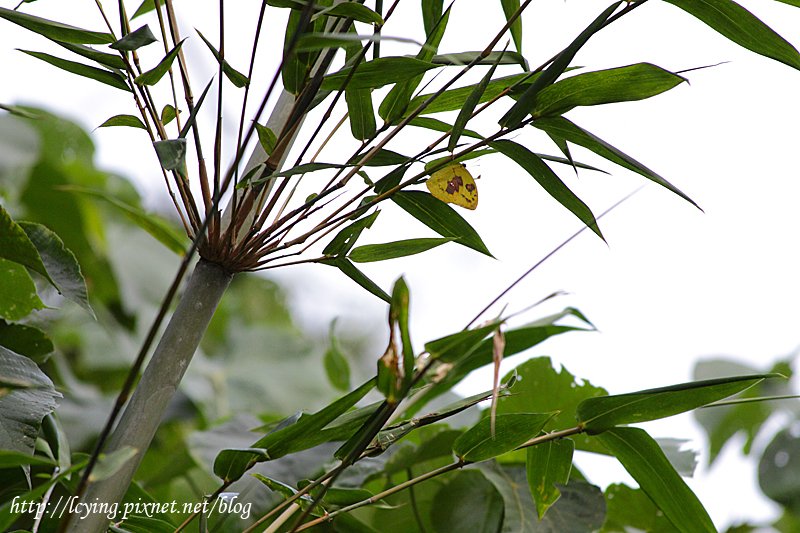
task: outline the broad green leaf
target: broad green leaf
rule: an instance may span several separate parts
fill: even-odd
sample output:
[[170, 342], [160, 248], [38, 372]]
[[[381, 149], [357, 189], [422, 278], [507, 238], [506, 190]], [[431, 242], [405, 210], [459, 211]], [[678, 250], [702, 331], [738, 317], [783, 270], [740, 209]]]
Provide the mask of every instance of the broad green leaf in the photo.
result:
[[318, 433], [329, 424], [352, 407], [375, 387], [374, 379], [369, 381], [315, 413], [302, 417], [296, 422], [266, 435], [254, 443], [251, 448], [258, 451], [251, 451], [223, 450], [217, 457], [214, 464], [214, 473], [225, 481], [232, 481], [240, 478], [252, 464], [260, 461], [276, 459], [285, 455], [309, 448], [318, 444]]
[[[522, 49], [522, 17], [519, 15], [509, 28], [517, 51], [521, 53]], [[520, 0], [501, 0], [501, 4], [507, 21], [520, 9]]]
[[167, 54], [159, 63], [156, 67], [136, 77], [134, 81], [139, 85], [147, 85], [151, 86], [157, 84], [169, 70], [173, 62], [177, 56], [185, 39], [181, 41], [171, 50]]
[[49, 20], [7, 8], [0, 8], [0, 17], [50, 39], [63, 42], [79, 44], [111, 44], [114, 40], [112, 34], [87, 30]]
[[443, 0], [421, 0], [421, 8], [424, 28], [426, 36], [430, 35], [433, 30], [440, 19], [443, 11]]
[[243, 74], [232, 67], [226, 60], [222, 60], [219, 52], [204, 36], [199, 30], [195, 30], [214, 56], [218, 63], [222, 62], [222, 69], [224, 74], [235, 87], [242, 88], [249, 84], [249, 79]]
[[447, 238], [421, 238], [404, 240], [387, 243], [360, 246], [352, 250], [347, 257], [354, 262], [359, 263], [382, 261], [421, 253], [451, 241], [453, 239]]
[[560, 497], [559, 485], [567, 485], [570, 475], [575, 444], [571, 439], [561, 439], [548, 441], [527, 448], [526, 469], [528, 484], [537, 509], [538, 516], [541, 521], [546, 512]]
[[458, 332], [429, 342], [425, 344], [425, 350], [429, 353], [429, 357], [434, 360], [438, 360], [445, 363], [454, 363], [469, 357], [481, 344], [489, 335], [493, 334], [496, 329], [501, 326], [501, 321], [496, 320], [476, 328]]
[[111, 205], [169, 249], [179, 255], [183, 255], [187, 246], [185, 237], [175, 231], [168, 222], [155, 214], [147, 213], [139, 207], [128, 203], [105, 192], [93, 189], [73, 186], [63, 189], [101, 200]]
[[634, 530], [656, 533], [673, 533], [677, 531], [673, 525], [655, 505], [642, 489], [634, 489], [622, 484], [611, 484], [606, 489], [605, 494], [607, 514], [601, 533], [624, 533]]
[[531, 85], [525, 91], [514, 105], [499, 121], [501, 126], [511, 128], [518, 126], [529, 113], [540, 91], [545, 87], [555, 82], [557, 78], [563, 74], [578, 51], [594, 34], [602, 28], [606, 21], [621, 4], [621, 2], [616, 2], [599, 15], [568, 47], [564, 49]]
[[21, 387], [10, 390], [7, 394], [0, 396], [0, 449], [14, 451], [29, 455], [33, 454], [35, 441], [39, 433], [43, 417], [55, 409], [61, 396], [55, 389], [51, 380], [29, 359], [0, 346], [0, 376], [12, 378]]
[[[422, 80], [422, 71], [416, 75], [405, 76], [392, 88], [381, 103], [378, 111], [379, 115], [387, 123], [395, 123], [403, 116], [407, 109], [414, 92]], [[430, 61], [436, 53], [447, 26], [452, 5], [452, 3], [444, 12], [429, 34], [423, 46], [415, 58], [426, 63]]]
[[455, 121], [448, 143], [448, 151], [454, 152], [458, 144], [460, 138], [476, 107], [493, 76], [497, 66], [504, 56], [502, 52], [484, 76], [479, 84], [478, 83], [465, 101]]
[[465, 470], [460, 472], [438, 491], [434, 500], [433, 510], [431, 518], [437, 533], [467, 532], [474, 533], [497, 533], [503, 521], [503, 515], [504, 507], [502, 498], [495, 488], [480, 471]]
[[[430, 114], [458, 110], [463, 106], [466, 100], [478, 84], [474, 84], [463, 87], [447, 90], [425, 107], [421, 114]], [[479, 103], [484, 103], [500, 96], [504, 91], [526, 79], [531, 83], [538, 75], [532, 75], [528, 72], [494, 79], [488, 85], [480, 98]], [[409, 103], [404, 117], [414, 110], [436, 93], [429, 93], [416, 96]]]
[[277, 138], [274, 132], [268, 127], [257, 123], [253, 123], [258, 136], [259, 142], [262, 147], [267, 154], [267, 155], [271, 155], [277, 145]]
[[116, 126], [130, 127], [142, 129], [147, 129], [141, 119], [135, 116], [126, 114], [122, 114], [120, 115], [116, 115], [108, 119], [98, 126], [98, 128], [107, 127], [118, 127]]
[[14, 221], [4, 207], [0, 204], [0, 257], [27, 267], [36, 272], [55, 285], [48, 272], [38, 250], [22, 226]]
[[666, 387], [619, 395], [590, 398], [580, 404], [576, 412], [576, 418], [589, 434], [598, 433], [618, 425], [635, 423], [664, 418], [688, 411], [734, 395], [770, 377], [780, 377], [775, 374], [757, 374], [684, 383]]
[[771, 58], [800, 70], [800, 55], [793, 46], [751, 13], [732, 0], [665, 0], [697, 18], [728, 39], [753, 52]]
[[23, 265], [0, 258], [0, 318], [11, 321], [16, 321], [23, 318], [33, 311], [46, 308], [37, 295], [35, 285], [28, 272]]
[[22, 52], [36, 58], [55, 66], [61, 69], [86, 78], [92, 79], [119, 89], [130, 92], [130, 88], [127, 84], [125, 78], [121, 75], [115, 72], [63, 59], [44, 53], [20, 49], [18, 49]]
[[185, 138], [179, 138], [152, 142], [161, 166], [166, 170], [173, 170], [180, 171], [185, 168], [185, 161], [187, 144]]
[[477, 233], [455, 210], [445, 203], [438, 200], [428, 193], [419, 191], [399, 191], [392, 196], [393, 201], [409, 214], [442, 236], [491, 257], [493, 257]]
[[0, 320], [0, 346], [4, 346], [18, 354], [26, 356], [30, 358], [37, 363], [43, 363], [47, 360], [47, 355], [53, 352], [54, 348], [52, 341], [43, 331], [35, 327], [26, 325], [10, 323]]
[[337, 257], [319, 261], [323, 264], [333, 266], [339, 269], [348, 277], [370, 293], [387, 302], [390, 302], [390, 296], [382, 289], [362, 272], [355, 267], [349, 260], [343, 257]]
[[33, 466], [54, 466], [54, 461], [46, 457], [39, 455], [33, 455], [12, 450], [0, 450], [0, 469], [18, 466], [32, 465]]
[[[441, 67], [430, 62], [408, 57], [386, 57], [363, 62], [357, 66], [356, 70], [346, 87], [352, 89], [365, 89], [381, 87], [388, 84], [395, 83], [420, 75], [429, 70]], [[321, 90], [340, 90], [351, 71], [351, 67], [347, 67], [339, 71], [325, 76], [321, 86]]]
[[355, 89], [348, 87], [345, 91], [345, 96], [348, 112], [351, 132], [354, 138], [362, 141], [370, 138], [376, 134], [376, 121], [372, 102], [371, 91], [368, 89]]
[[101, 52], [90, 47], [79, 44], [68, 43], [59, 41], [56, 41], [57, 44], [70, 51], [117, 71], [123, 71], [126, 67], [125, 63], [121, 57], [117, 54], [112, 54]]
[[110, 45], [110, 48], [122, 51], [130, 51], [137, 50], [142, 47], [157, 41], [157, 40], [147, 25], [145, 25], [129, 33], [117, 41]]
[[[417, 117], [408, 122], [409, 125], [433, 130], [445, 133], [452, 131], [453, 126], [443, 121], [428, 117]], [[472, 130], [467, 129], [463, 129], [461, 135], [478, 139], [483, 139], [483, 136]]]
[[679, 531], [688, 533], [713, 532], [717, 531], [702, 504], [673, 468], [656, 442], [643, 429], [627, 427], [616, 427], [594, 436], [611, 454], [615, 456], [636, 481], [642, 489], [667, 517]]
[[775, 435], [764, 451], [758, 465], [758, 479], [760, 488], [767, 497], [785, 506], [790, 508], [796, 505], [798, 496], [800, 492], [800, 480], [797, 475], [800, 464], [800, 438], [789, 428], [784, 428]]
[[527, 71], [528, 67], [526, 59], [519, 53], [510, 51], [499, 51], [491, 52], [483, 57], [483, 52], [479, 51], [463, 52], [437, 55], [431, 58], [431, 62], [436, 64], [456, 66], [463, 66], [478, 60], [476, 65], [492, 65], [496, 64], [507, 65], [511, 65], [516, 64], [521, 66], [523, 70]]
[[337, 390], [346, 391], [350, 389], [350, 371], [349, 364], [345, 356], [342, 352], [334, 331], [335, 321], [330, 325], [329, 338], [329, 344], [323, 358], [323, 364], [329, 381]]
[[573, 193], [550, 168], [535, 154], [523, 146], [512, 141], [506, 140], [499, 140], [490, 143], [490, 146], [513, 160], [527, 171], [547, 193], [560, 203], [577, 217], [596, 234], [602, 239], [604, 238], [598, 226], [595, 218], [588, 206]]
[[671, 89], [687, 80], [682, 77], [649, 63], [641, 63], [627, 66], [580, 74], [559, 81], [543, 89], [537, 96], [530, 114], [535, 118], [560, 115], [578, 106], [589, 106], [646, 99]]
[[178, 112], [174, 106], [170, 104], [166, 104], [163, 108], [160, 115], [160, 118], [163, 125], [167, 125], [178, 116]]
[[138, 452], [137, 449], [130, 446], [124, 446], [109, 454], [101, 454], [96, 465], [89, 477], [90, 483], [107, 479], [113, 475], [128, 462], [136, 456]]
[[384, 23], [383, 19], [379, 14], [365, 6], [356, 2], [342, 2], [321, 10], [312, 17], [312, 21], [320, 17], [327, 16], [346, 18], [352, 18], [353, 20], [369, 24], [374, 24], [381, 25]]
[[341, 230], [337, 234], [323, 250], [323, 254], [337, 256], [347, 254], [353, 247], [363, 231], [371, 227], [380, 213], [377, 209], [375, 212], [352, 223]]
[[498, 414], [495, 419], [495, 430], [493, 435], [489, 417], [484, 418], [457, 439], [453, 445], [453, 451], [461, 459], [468, 462], [481, 462], [511, 451], [523, 444], [539, 433], [547, 422], [554, 416], [550, 413], [539, 414], [535, 413]]
[[[452, 458], [452, 446], [455, 440], [461, 435], [463, 431], [450, 429], [445, 423], [421, 427], [408, 436], [395, 450], [388, 458], [383, 469], [383, 473], [388, 476], [403, 472], [420, 464], [437, 459]], [[410, 442], [416, 439], [416, 443]]]
[[659, 175], [623, 152], [566, 119], [562, 117], [555, 118], [545, 118], [535, 121], [533, 125], [549, 134], [581, 146], [588, 149], [604, 158], [641, 175], [650, 180], [662, 186], [698, 207], [694, 201]]

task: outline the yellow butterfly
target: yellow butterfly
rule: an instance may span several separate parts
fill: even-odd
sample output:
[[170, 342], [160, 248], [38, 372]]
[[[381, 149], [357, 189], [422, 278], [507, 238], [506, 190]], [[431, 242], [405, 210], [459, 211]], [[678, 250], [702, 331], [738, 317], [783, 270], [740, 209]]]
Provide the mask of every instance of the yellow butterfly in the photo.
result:
[[434, 197], [444, 202], [454, 204], [472, 210], [476, 209], [478, 202], [478, 193], [475, 180], [463, 164], [457, 163], [435, 171], [426, 182], [427, 188]]

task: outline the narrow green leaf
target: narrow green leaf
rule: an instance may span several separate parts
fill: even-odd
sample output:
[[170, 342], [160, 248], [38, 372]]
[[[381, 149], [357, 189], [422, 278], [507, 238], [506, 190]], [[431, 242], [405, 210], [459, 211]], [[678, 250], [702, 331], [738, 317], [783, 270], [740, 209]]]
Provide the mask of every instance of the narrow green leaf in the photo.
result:
[[374, 190], [376, 194], [383, 194], [398, 186], [409, 167], [408, 165], [400, 165], [377, 181], [374, 186]]
[[83, 187], [72, 186], [63, 188], [64, 190], [92, 197], [104, 201], [115, 208], [169, 249], [182, 256], [186, 248], [185, 237], [175, 231], [166, 220], [144, 211], [139, 207], [125, 202], [103, 191]]
[[493, 257], [475, 230], [452, 208], [445, 203], [438, 200], [428, 193], [420, 191], [399, 191], [392, 196], [393, 201], [409, 214], [444, 237], [491, 257]]
[[471, 151], [458, 157], [453, 157], [452, 155], [432, 160], [425, 164], [425, 171], [430, 174], [446, 166], [449, 166], [454, 163], [464, 162], [490, 154], [496, 153], [497, 151], [493, 149], [482, 149]]
[[[143, 0], [139, 6], [135, 11], [131, 18], [132, 19], [136, 18], [147, 13], [155, 10], [155, 0]], [[163, 7], [164, 3], [160, 1], [158, 6]]]
[[664, 418], [695, 409], [700, 407], [734, 395], [770, 377], [781, 377], [777, 374], [756, 374], [683, 383], [667, 387], [652, 389], [626, 394], [585, 399], [578, 407], [576, 417], [589, 434], [599, 433], [615, 426]]
[[179, 112], [174, 106], [170, 104], [166, 104], [161, 111], [160, 118], [163, 125], [166, 125], [176, 118]]
[[323, 358], [323, 364], [329, 381], [337, 390], [346, 391], [350, 389], [350, 370], [348, 362], [340, 347], [334, 331], [335, 323], [335, 319], [331, 324], [329, 334], [329, 342], [328, 347]]
[[544, 190], [582, 221], [587, 226], [602, 239], [604, 239], [593, 214], [587, 205], [575, 195], [547, 165], [536, 155], [525, 147], [512, 141], [506, 140], [499, 140], [490, 143], [490, 146], [513, 160], [528, 172]]
[[453, 240], [450, 238], [421, 238], [417, 239], [410, 239], [380, 244], [366, 245], [355, 248], [348, 256], [353, 262], [360, 263], [382, 261], [421, 253]]
[[66, 248], [63, 242], [57, 234], [41, 224], [28, 222], [19, 222], [20, 225], [35, 246], [39, 254], [53, 284], [63, 297], [81, 306], [94, 317], [94, 313], [88, 301], [88, 293], [85, 281], [78, 262], [74, 254]]
[[104, 480], [112, 476], [129, 461], [135, 457], [138, 453], [137, 449], [130, 446], [124, 446], [110, 454], [101, 454], [96, 465], [89, 478], [89, 481], [94, 482]]
[[31, 312], [45, 307], [37, 295], [34, 283], [25, 267], [16, 262], [0, 259], [0, 318], [12, 321], [20, 320]]
[[665, 0], [700, 20], [728, 39], [753, 52], [771, 58], [800, 70], [800, 55], [793, 46], [751, 13], [732, 0]]
[[504, 56], [501, 53], [480, 82], [476, 85], [474, 89], [467, 98], [456, 119], [448, 143], [448, 151], [454, 152], [458, 144], [460, 138], [476, 107], [493, 76], [497, 66]]
[[442, 15], [443, 11], [443, 0], [421, 0], [421, 7], [423, 20], [423, 24], [426, 36], [430, 35], [436, 26]]
[[495, 51], [483, 56], [483, 52], [479, 51], [473, 51], [471, 52], [465, 52], [435, 55], [431, 60], [432, 63], [444, 65], [459, 66], [464, 66], [480, 58], [476, 65], [492, 65], [496, 64], [505, 65], [519, 64], [523, 70], [528, 70], [528, 64], [526, 59], [520, 53], [509, 51]]
[[144, 123], [136, 116], [125, 114], [116, 115], [108, 119], [98, 126], [98, 128], [107, 127], [130, 127], [142, 129], [146, 129]]
[[267, 155], [271, 155], [277, 145], [277, 138], [274, 132], [269, 127], [260, 124], [256, 122], [254, 125], [258, 136], [259, 142]]
[[662, 177], [642, 164], [613, 146], [562, 117], [555, 118], [544, 118], [535, 121], [533, 125], [549, 134], [584, 147], [599, 155], [664, 187], [699, 208], [693, 200]]
[[[445, 133], [452, 131], [453, 126], [443, 121], [428, 117], [416, 117], [408, 123], [411, 126], [424, 128]], [[473, 130], [463, 129], [460, 135], [482, 140], [484, 137]]]
[[370, 228], [381, 211], [377, 210], [370, 215], [360, 219], [340, 230], [327, 246], [323, 250], [323, 255], [344, 255], [352, 249], [362, 232], [366, 229]]
[[429, 353], [429, 357], [434, 360], [438, 360], [445, 363], [452, 363], [469, 357], [481, 344], [489, 335], [493, 334], [496, 329], [501, 326], [501, 321], [496, 320], [479, 327], [458, 332], [429, 342], [425, 344], [425, 350]]
[[[468, 97], [474, 90], [477, 84], [446, 90], [434, 100], [423, 110], [421, 114], [430, 114], [457, 110], [461, 108]], [[531, 76], [528, 81], [533, 82], [539, 74], [532, 76], [528, 73], [523, 73], [494, 79], [490, 82], [481, 96], [479, 103], [484, 103], [495, 98], [512, 86]], [[416, 96], [409, 103], [407, 108], [408, 112], [414, 111], [435, 93], [429, 93]], [[405, 112], [404, 116], [410, 114]]]
[[685, 81], [682, 77], [649, 63], [641, 63], [627, 66], [580, 74], [557, 82], [545, 88], [539, 93], [531, 110], [531, 115], [535, 118], [560, 115], [578, 106], [589, 106], [646, 99], [671, 89]]
[[185, 138], [179, 138], [152, 142], [160, 163], [165, 170], [175, 170], [180, 171], [185, 168], [185, 162], [187, 142]]
[[515, 449], [539, 433], [546, 423], [553, 415], [548, 413], [542, 414], [534, 413], [498, 414], [495, 420], [495, 431], [493, 436], [491, 431], [490, 418], [485, 417], [456, 440], [453, 445], [453, 452], [461, 459], [468, 462], [481, 462], [506, 453]]
[[[346, 87], [353, 89], [362, 89], [375, 88], [394, 83], [418, 76], [429, 70], [441, 67], [427, 61], [406, 57], [386, 57], [360, 63]], [[347, 67], [339, 71], [325, 76], [321, 86], [321, 90], [339, 90], [351, 71], [351, 67]]]
[[[522, 17], [520, 16], [512, 23], [509, 29], [517, 51], [521, 53], [522, 49]], [[515, 14], [520, 7], [520, 0], [501, 0], [501, 4], [507, 21]]]
[[46, 62], [61, 69], [86, 78], [92, 79], [119, 89], [131, 92], [123, 76], [111, 71], [60, 58], [44, 53], [20, 49], [21, 52]]
[[353, 20], [369, 24], [374, 24], [381, 25], [384, 23], [383, 19], [379, 14], [365, 6], [356, 2], [341, 2], [318, 12], [310, 19], [313, 21], [320, 17], [327, 16], [345, 18], [352, 18]]
[[225, 481], [232, 481], [240, 478], [252, 464], [266, 460], [273, 460], [288, 454], [312, 447], [324, 441], [318, 441], [320, 431], [352, 407], [366, 395], [375, 385], [376, 380], [372, 379], [313, 414], [301, 417], [294, 423], [266, 435], [254, 443], [251, 451], [223, 450], [217, 457], [214, 464], [214, 473]]
[[277, 177], [286, 177], [309, 173], [322, 170], [345, 168], [348, 165], [344, 165], [333, 163], [325, 163], [319, 162], [317, 163], [305, 163], [280, 172], [277, 172], [253, 182], [251, 183], [258, 183], [261, 181]]
[[610, 6], [602, 13], [566, 48], [560, 53], [550, 65], [526, 90], [511, 109], [499, 120], [500, 125], [509, 128], [517, 127], [529, 113], [539, 92], [545, 87], [555, 82], [557, 78], [563, 74], [578, 51], [594, 34], [602, 28], [606, 21], [621, 4], [621, 2], [616, 2]]
[[558, 500], [561, 495], [558, 485], [566, 485], [569, 481], [575, 444], [571, 439], [561, 439], [548, 441], [527, 448], [526, 468], [528, 484], [536, 506], [540, 521], [544, 516], [547, 510]]
[[349, 87], [345, 91], [345, 98], [347, 105], [351, 132], [354, 138], [358, 140], [363, 140], [368, 139], [375, 135], [376, 129], [376, 122], [370, 89], [353, 89]]
[[133, 51], [157, 41], [157, 40], [147, 25], [145, 25], [129, 33], [117, 41], [110, 45], [110, 48], [122, 51]]
[[0, 346], [3, 346], [17, 353], [28, 357], [38, 364], [44, 363], [48, 355], [53, 352], [54, 346], [50, 338], [41, 330], [35, 327], [19, 324], [8, 323], [0, 319]]
[[[412, 161], [410, 157], [401, 154], [387, 149], [380, 149], [363, 165], [367, 167], [376, 167], [402, 165], [408, 164]], [[364, 154], [353, 157], [347, 164], [353, 166], [360, 162]]]
[[336, 267], [340, 270], [348, 277], [370, 293], [387, 302], [391, 301], [390, 296], [382, 289], [359, 270], [348, 260], [343, 257], [338, 257], [321, 260], [320, 263]]
[[642, 489], [661, 510], [679, 531], [690, 533], [709, 532], [713, 533], [717, 531], [702, 504], [673, 468], [656, 442], [643, 429], [618, 427], [609, 430], [594, 437], [615, 456], [636, 481]]
[[199, 111], [201, 108], [206, 96], [210, 89], [213, 82], [213, 78], [208, 83], [198, 99], [197, 99], [188, 119], [179, 133], [179, 138], [186, 138], [190, 130], [195, 124]]
[[122, 58], [117, 54], [112, 54], [101, 52], [90, 47], [79, 44], [68, 43], [59, 41], [55, 41], [55, 43], [72, 52], [87, 58], [109, 68], [119, 71], [125, 70], [126, 66]]
[[40, 274], [51, 283], [55, 284], [48, 273], [40, 254], [35, 245], [25, 231], [23, 227], [12, 219], [10, 215], [1, 204], [0, 207], [0, 258], [8, 260], [25, 266]]
[[159, 63], [156, 67], [136, 77], [134, 81], [139, 85], [147, 85], [151, 86], [156, 84], [168, 72], [180, 49], [185, 39], [181, 41], [171, 50], [167, 54]]
[[409, 314], [410, 292], [404, 278], [400, 277], [394, 284], [391, 297], [390, 310], [390, 320], [392, 329], [396, 326], [400, 333], [400, 339], [402, 344], [402, 348], [404, 379], [403, 386], [406, 387], [410, 385], [413, 378], [415, 362], [415, 354], [412, 342], [410, 337], [409, 320]]
[[54, 466], [53, 460], [40, 455], [33, 455], [11, 450], [0, 450], [0, 469], [26, 465], [47, 466]]
[[226, 60], [222, 60], [219, 52], [204, 36], [199, 30], [195, 30], [214, 56], [218, 63], [221, 61], [224, 74], [232, 84], [238, 88], [243, 88], [249, 84], [249, 79], [243, 74], [232, 67]]
[[110, 33], [91, 31], [60, 23], [6, 8], [0, 8], [0, 17], [25, 28], [38, 34], [56, 41], [79, 44], [104, 44], [111, 43], [115, 40]]

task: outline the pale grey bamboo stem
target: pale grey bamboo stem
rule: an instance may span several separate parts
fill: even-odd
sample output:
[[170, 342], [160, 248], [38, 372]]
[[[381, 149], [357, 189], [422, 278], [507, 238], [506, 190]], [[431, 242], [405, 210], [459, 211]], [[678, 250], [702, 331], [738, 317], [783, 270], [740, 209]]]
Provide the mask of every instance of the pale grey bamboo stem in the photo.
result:
[[[113, 505], [122, 499], [144, 454], [148, 449], [168, 404], [172, 398], [204, 334], [220, 300], [231, 281], [232, 275], [219, 266], [201, 259], [196, 266], [174, 313], [168, 324], [142, 377], [110, 438], [105, 453], [110, 454], [128, 445], [138, 451], [135, 456], [110, 478], [90, 484], [83, 499], [87, 503], [101, 502]], [[97, 533], [106, 531], [109, 520], [104, 512], [89, 513], [83, 520], [73, 515], [68, 531], [72, 533]]]

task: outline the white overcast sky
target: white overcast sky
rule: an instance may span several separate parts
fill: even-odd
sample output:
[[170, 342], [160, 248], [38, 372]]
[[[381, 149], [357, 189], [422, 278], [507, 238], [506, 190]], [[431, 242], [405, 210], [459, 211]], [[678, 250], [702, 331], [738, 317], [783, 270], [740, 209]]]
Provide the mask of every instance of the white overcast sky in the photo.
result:
[[[723, 354], [764, 369], [796, 349], [799, 295], [797, 242], [800, 187], [797, 156], [800, 72], [737, 47], [672, 5], [653, 0], [593, 38], [574, 62], [592, 70], [646, 61], [674, 71], [728, 61], [722, 66], [687, 73], [690, 82], [648, 101], [574, 110], [567, 117], [647, 164], [693, 198], [704, 213], [653, 183], [600, 222], [608, 244], [586, 232], [502, 301], [515, 311], [559, 289], [570, 294], [525, 315], [530, 320], [570, 304], [581, 309], [601, 332], [565, 335], [532, 352], [551, 356], [575, 374], [618, 393], [689, 380], [696, 359]], [[460, 212], [478, 229], [496, 260], [450, 244], [423, 255], [363, 269], [386, 289], [403, 272], [411, 288], [413, 337], [420, 343], [459, 329], [502, 288], [580, 226], [577, 220], [540, 190], [524, 171], [496, 155], [469, 164], [474, 176], [479, 174], [480, 206], [474, 213]], [[134, 112], [126, 94], [64, 73], [13, 50], [17, 47], [59, 53], [57, 47], [4, 21], [0, 27], [1, 102], [40, 105], [63, 114], [92, 129], [114, 114]], [[337, 315], [346, 328], [382, 328], [386, 307], [331, 269], [314, 266], [283, 270], [274, 276], [286, 283], [303, 322], [321, 328]], [[711, 473], [701, 466], [693, 485], [719, 526], [740, 518], [773, 517], [777, 509], [757, 494], [753, 468], [729, 448]], [[537, 0], [524, 17], [524, 52], [533, 67], [563, 48], [606, 4]], [[164, 204], [163, 185], [144, 133], [111, 128], [94, 132], [100, 166], [133, 178], [151, 205]], [[440, 52], [481, 50], [503, 21], [499, 1], [458, 0]], [[613, 174], [559, 172], [565, 181], [597, 214], [646, 180], [574, 149], [576, 159], [600, 165]], [[102, 29], [93, 3], [41, 1], [23, 6], [26, 11], [81, 26]], [[800, 46], [800, 10], [776, 1], [762, 0], [744, 4], [794, 44]], [[390, 205], [363, 238], [363, 243], [432, 235]], [[254, 18], [251, 2], [238, 13], [227, 13], [227, 58], [243, 72]], [[216, 43], [215, 3], [176, 1], [185, 36], [195, 26]], [[404, 0], [384, 33], [424, 40], [416, 1]], [[644, 426], [657, 436], [690, 438], [701, 448], [701, 434], [688, 415]], [[197, 92], [213, 74], [204, 45], [196, 37], [188, 42]], [[555, 148], [531, 131], [514, 139], [540, 151], [555, 153]], [[282, 18], [277, 15], [261, 49], [280, 46]], [[488, 389], [490, 372], [480, 372], [462, 390]], [[409, 138], [388, 148], [410, 154], [420, 147]], [[273, 72], [276, 54], [260, 63], [262, 83]], [[384, 44], [385, 51], [414, 54], [414, 46]], [[334, 160], [347, 143], [323, 151], [322, 161]], [[594, 479], [606, 483], [622, 476], [615, 468]], [[480, 131], [492, 133], [492, 120], [483, 120]], [[236, 121], [235, 105], [228, 110], [228, 125]], [[2, 0], [3, 8], [17, 3]]]

